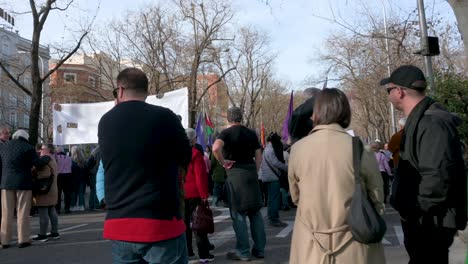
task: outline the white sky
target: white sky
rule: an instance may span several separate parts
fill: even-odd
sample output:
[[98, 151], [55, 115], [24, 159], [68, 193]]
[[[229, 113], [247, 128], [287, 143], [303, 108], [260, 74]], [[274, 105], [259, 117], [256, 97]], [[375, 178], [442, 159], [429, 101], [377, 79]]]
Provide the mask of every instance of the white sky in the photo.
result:
[[[271, 49], [279, 55], [276, 61], [276, 70], [278, 78], [292, 84], [292, 89], [300, 88], [303, 81], [307, 76], [318, 76], [326, 70], [318, 64], [310, 62], [320, 48], [325, 38], [331, 33], [342, 28], [315, 16], [331, 17], [331, 8], [347, 20], [352, 21], [359, 20], [359, 14], [354, 11], [366, 5], [371, 12], [381, 17], [383, 12], [382, 6], [384, 2], [387, 10], [387, 18], [391, 19], [392, 14], [399, 12], [411, 12], [416, 6], [417, 0], [270, 0], [270, 6], [266, 6], [261, 0], [232, 0], [233, 7], [238, 10], [235, 22], [241, 25], [252, 25], [268, 33], [271, 37]], [[86, 24], [97, 13], [95, 24], [115, 18], [124, 17], [126, 10], [137, 10], [145, 5], [158, 1], [138, 0], [75, 0], [73, 8], [66, 12], [55, 12], [51, 14], [45, 26], [41, 40], [41, 44], [45, 45], [70, 41], [70, 33], [81, 25]], [[453, 13], [445, 0], [425, 0], [426, 7], [439, 13], [450, 22], [455, 20]], [[24, 38], [31, 39], [32, 25], [31, 14], [16, 15], [16, 28]], [[27, 0], [12, 0], [0, 1], [0, 6], [6, 10], [24, 11], [29, 9]], [[427, 18], [431, 17], [433, 11], [427, 12]], [[164, 2], [170, 0], [159, 0]]]

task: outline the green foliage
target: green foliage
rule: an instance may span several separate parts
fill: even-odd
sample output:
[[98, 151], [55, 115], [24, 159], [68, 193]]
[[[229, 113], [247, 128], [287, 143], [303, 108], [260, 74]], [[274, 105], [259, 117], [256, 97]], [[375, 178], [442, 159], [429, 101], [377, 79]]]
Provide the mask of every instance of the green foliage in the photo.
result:
[[459, 128], [460, 137], [466, 142], [468, 141], [468, 77], [464, 75], [460, 74], [450, 73], [439, 73], [436, 78], [435, 90], [430, 94], [434, 99], [446, 107], [448, 111], [456, 113], [463, 121], [463, 123]]

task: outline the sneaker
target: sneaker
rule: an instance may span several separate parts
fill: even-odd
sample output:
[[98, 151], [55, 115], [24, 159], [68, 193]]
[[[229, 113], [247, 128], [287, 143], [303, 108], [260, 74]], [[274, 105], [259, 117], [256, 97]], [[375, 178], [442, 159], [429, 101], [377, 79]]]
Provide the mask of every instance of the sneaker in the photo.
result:
[[214, 255], [210, 254], [206, 255], [208, 256], [200, 257], [199, 262], [200, 263], [206, 263], [214, 261], [215, 258]]
[[226, 256], [227, 259], [231, 260], [235, 260], [250, 261], [250, 256], [240, 256], [235, 252], [228, 252]]
[[31, 239], [34, 241], [44, 242], [48, 241], [48, 237], [47, 235], [43, 235], [39, 234], [35, 236]]
[[259, 253], [257, 250], [253, 249], [252, 249], [251, 253], [255, 258], [262, 259], [265, 257], [263, 253]]
[[270, 221], [270, 223], [269, 224], [274, 227], [286, 227], [287, 225], [288, 224], [281, 221], [277, 220], [279, 221]]
[[191, 264], [199, 263], [199, 260], [195, 254], [189, 254], [188, 259], [188, 263]]
[[85, 211], [85, 207], [83, 206], [79, 206], [78, 210], [81, 211]]
[[29, 242], [23, 242], [25, 243], [20, 243], [18, 244], [18, 248], [23, 248], [31, 246], [31, 243]]
[[60, 238], [60, 234], [58, 233], [49, 233], [47, 236], [48, 238], [53, 239], [55, 240]]

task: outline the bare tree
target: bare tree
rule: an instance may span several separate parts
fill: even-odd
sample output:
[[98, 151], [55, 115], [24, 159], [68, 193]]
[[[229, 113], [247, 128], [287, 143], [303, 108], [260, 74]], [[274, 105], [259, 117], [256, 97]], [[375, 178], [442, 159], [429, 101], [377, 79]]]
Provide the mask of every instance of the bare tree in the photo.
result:
[[228, 94], [231, 104], [238, 106], [242, 109], [245, 115], [244, 119], [247, 126], [257, 124], [256, 120], [261, 108], [257, 106], [257, 102], [261, 100], [262, 92], [272, 86], [273, 78], [272, 66], [276, 55], [272, 54], [269, 48], [269, 39], [267, 35], [249, 27], [243, 27], [238, 31], [238, 35], [229, 59], [230, 65], [237, 65], [233, 73], [229, 75], [227, 82], [230, 88]]
[[453, 10], [458, 23], [458, 28], [461, 34], [462, 39], [463, 39], [465, 51], [465, 62], [467, 66], [468, 64], [468, 0], [447, 0]]
[[[34, 0], [29, 0], [30, 10], [33, 20], [33, 28], [32, 41], [30, 53], [31, 60], [30, 69], [25, 68], [23, 72], [15, 77], [13, 73], [9, 71], [4, 62], [0, 61], [0, 66], [10, 79], [16, 84], [18, 88], [31, 97], [31, 104], [29, 125], [30, 141], [32, 144], [36, 144], [39, 134], [39, 128], [40, 110], [43, 97], [42, 84], [46, 82], [50, 75], [54, 72], [69, 58], [78, 50], [84, 38], [89, 32], [86, 28], [80, 35], [75, 46], [71, 50], [67, 51], [61, 56], [56, 65], [42, 76], [40, 73], [39, 54], [41, 34], [50, 12], [55, 10], [60, 11], [64, 11], [68, 9], [73, 2], [73, 0], [68, 1], [63, 6], [59, 6], [56, 0], [48, 0], [39, 4]], [[32, 92], [20, 82], [19, 77], [27, 71], [25, 70], [29, 70], [31, 74], [32, 84]]]
[[228, 2], [216, 0], [199, 1], [181, 0], [177, 0], [176, 4], [185, 21], [190, 25], [191, 31], [187, 36], [186, 41], [190, 56], [188, 84], [190, 92], [189, 99], [189, 110], [190, 108], [189, 122], [190, 126], [194, 126], [198, 107], [197, 102], [198, 95], [197, 78], [200, 68], [205, 64], [210, 64], [214, 63], [213, 55], [213, 51], [219, 51], [218, 47], [220, 42], [231, 40], [223, 35], [225, 28], [234, 16], [234, 14]]

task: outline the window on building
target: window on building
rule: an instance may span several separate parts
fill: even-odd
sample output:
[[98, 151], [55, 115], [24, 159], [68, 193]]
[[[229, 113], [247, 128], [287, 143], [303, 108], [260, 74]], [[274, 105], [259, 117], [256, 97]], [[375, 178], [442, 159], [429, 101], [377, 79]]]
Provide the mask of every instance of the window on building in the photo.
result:
[[31, 97], [27, 95], [23, 98], [23, 104], [24, 102], [25, 109], [29, 109], [31, 106]]
[[11, 126], [16, 127], [17, 127], [17, 113], [13, 111], [11, 112], [10, 113], [9, 118], [9, 122]]
[[24, 113], [23, 122], [24, 124], [23, 125], [24, 127], [28, 127], [29, 125], [29, 115], [25, 114]]
[[95, 87], [96, 85], [96, 79], [95, 78], [90, 76], [88, 80], [89, 82], [90, 87]]
[[65, 82], [70, 83], [76, 83], [76, 81], [77, 77], [75, 73], [64, 73], [64, 78]]
[[9, 55], [10, 53], [10, 39], [6, 36], [1, 39], [1, 52], [6, 55]]
[[9, 96], [9, 105], [15, 107], [17, 106], [17, 99], [16, 95], [15, 95], [12, 93], [10, 93]]

